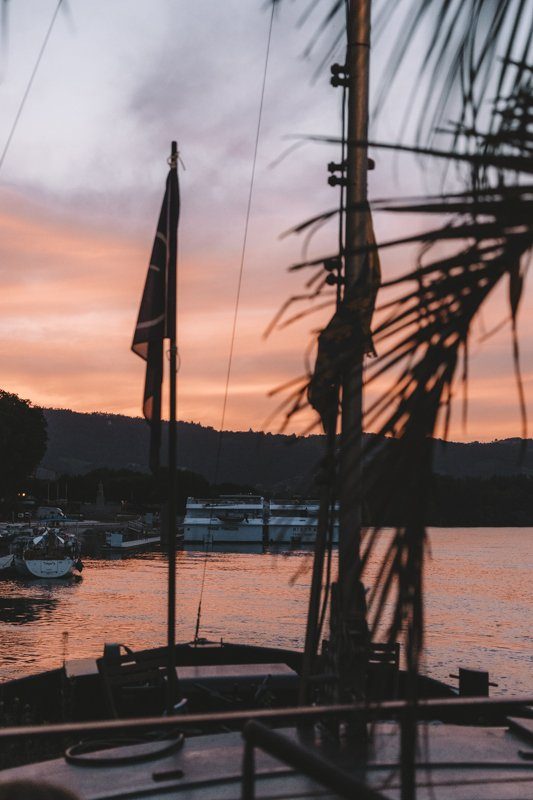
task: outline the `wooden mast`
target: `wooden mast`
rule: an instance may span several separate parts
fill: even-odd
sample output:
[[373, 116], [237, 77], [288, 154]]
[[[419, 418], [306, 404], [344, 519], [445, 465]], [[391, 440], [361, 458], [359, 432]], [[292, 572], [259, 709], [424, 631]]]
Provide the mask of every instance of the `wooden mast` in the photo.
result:
[[[363, 587], [359, 579], [360, 557], [362, 486], [362, 379], [364, 350], [362, 344], [342, 376], [342, 418], [339, 475], [339, 496], [340, 514], [338, 582], [332, 586], [329, 655], [331, 663], [330, 668], [339, 675], [337, 701], [362, 700], [365, 693], [367, 635], [366, 606]], [[347, 87], [348, 97], [346, 163], [329, 165], [344, 175], [340, 178], [330, 178], [330, 185], [345, 184], [344, 271], [344, 299], [353, 290], [363, 273], [368, 228], [367, 187], [368, 158], [367, 147], [361, 146], [368, 138], [370, 28], [371, 0], [350, 0], [347, 23], [347, 50], [346, 65], [332, 65], [332, 85]], [[333, 418], [328, 426], [328, 455], [325, 460], [321, 496], [299, 697], [300, 704], [307, 703], [309, 682], [318, 645], [317, 636], [325, 550], [330, 513], [331, 494], [328, 488], [332, 479], [331, 459], [335, 446], [336, 407]]]
[[177, 250], [177, 221], [179, 206], [177, 171], [178, 154], [176, 140], [171, 145], [171, 154], [169, 160], [170, 169], [176, 173], [171, 176], [170, 187], [168, 236], [169, 234], [167, 277], [167, 333], [169, 340], [169, 386], [168, 469], [167, 534], [168, 556], [168, 599], [167, 622], [167, 692], [166, 709], [168, 714], [172, 714], [176, 699], [177, 680], [176, 671], [175, 637], [176, 615], [176, 446], [177, 439], [176, 402], [177, 359], [176, 318], [176, 272]]
[[[364, 591], [359, 581], [361, 527], [362, 445], [362, 399], [363, 343], [344, 373], [342, 381], [342, 417], [339, 480], [339, 553], [338, 582], [336, 594], [336, 618], [332, 624], [337, 626], [337, 634], [332, 641], [340, 671], [340, 694], [348, 693], [360, 698], [364, 691], [364, 669], [354, 663], [353, 647], [364, 638], [366, 628]], [[357, 284], [363, 272], [368, 229], [367, 188], [368, 156], [366, 147], [360, 144], [368, 140], [370, 37], [371, 0], [350, 0], [348, 14], [346, 74], [348, 91], [345, 238], [345, 296]]]

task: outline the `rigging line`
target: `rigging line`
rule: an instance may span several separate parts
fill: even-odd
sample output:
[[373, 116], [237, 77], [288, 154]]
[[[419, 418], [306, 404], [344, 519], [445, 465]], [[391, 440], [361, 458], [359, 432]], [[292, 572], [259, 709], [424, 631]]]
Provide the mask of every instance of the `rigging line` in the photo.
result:
[[[227, 402], [231, 372], [238, 314], [248, 235], [249, 224], [256, 168], [257, 157], [261, 126], [270, 47], [275, 9], [275, 3], [272, 3], [272, 7], [270, 21], [265, 60], [258, 116], [250, 183], [246, 213], [238, 281], [234, 312], [225, 388], [220, 431], [222, 433], [225, 421]], [[220, 448], [221, 437], [218, 444]]]
[[21, 115], [43, 56], [51, 34], [63, 0], [58, 0], [57, 5], [46, 33], [29, 80], [19, 106], [2, 152], [0, 159], [0, 170], [2, 167], [6, 156]]
[[4, 71], [7, 64], [7, 60], [9, 36], [9, 18], [7, 0], [1, 0], [0, 23], [1, 30], [0, 31], [0, 82], [3, 82]]
[[[237, 322], [245, 260], [255, 176], [263, 110], [266, 82], [274, 17], [276, 4], [272, 3], [260, 97], [249, 190], [248, 196], [237, 286], [232, 327], [221, 418], [217, 444], [217, 449], [215, 461], [214, 484], [216, 485], [219, 473], [223, 433], [225, 421], [234, 349]], [[194, 641], [197, 641], [200, 625], [201, 607], [206, 575], [208, 552], [208, 548], [206, 545]], [[210, 533], [213, 513], [211, 509], [208, 529]]]

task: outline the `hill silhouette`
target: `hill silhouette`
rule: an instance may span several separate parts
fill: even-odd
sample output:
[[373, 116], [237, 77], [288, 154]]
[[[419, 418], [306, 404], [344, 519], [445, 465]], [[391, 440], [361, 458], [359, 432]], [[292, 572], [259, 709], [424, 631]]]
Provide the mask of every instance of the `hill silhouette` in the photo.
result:
[[[178, 422], [178, 466], [197, 472], [211, 482], [229, 482], [252, 485], [270, 491], [304, 491], [310, 486], [323, 452], [323, 438], [320, 434], [301, 437], [252, 431], [227, 431], [223, 433], [218, 476], [214, 475], [219, 434], [214, 428], [188, 422]], [[147, 472], [149, 430], [143, 419], [111, 414], [74, 412], [69, 410], [43, 409], [48, 427], [48, 447], [41, 466], [59, 473], [83, 474], [99, 468], [128, 469]], [[533, 441], [514, 438], [485, 443], [437, 442], [434, 470], [437, 474], [460, 478], [522, 475], [533, 476]]]

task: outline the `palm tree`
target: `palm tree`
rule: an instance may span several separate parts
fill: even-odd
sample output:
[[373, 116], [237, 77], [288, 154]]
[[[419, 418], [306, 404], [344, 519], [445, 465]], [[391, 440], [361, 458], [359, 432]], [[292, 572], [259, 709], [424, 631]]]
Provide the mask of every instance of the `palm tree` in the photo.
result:
[[[533, 71], [530, 65], [532, 32], [522, 25], [527, 3], [522, 0], [411, 0], [401, 3], [377, 2], [375, 25], [382, 38], [394, 25], [400, 32], [393, 40], [376, 106], [380, 114], [386, 113], [386, 99], [406, 52], [424, 26], [431, 26], [422, 55], [419, 77], [429, 76], [417, 124], [417, 137], [413, 145], [361, 141], [359, 145], [415, 152], [420, 157], [452, 161], [467, 165], [470, 176], [463, 191], [372, 203], [373, 210], [398, 214], [421, 214], [437, 221], [419, 235], [380, 243], [378, 249], [420, 243], [420, 256], [415, 266], [393, 280], [383, 279], [372, 335], [379, 356], [366, 367], [365, 386], [376, 390], [364, 413], [365, 428], [378, 430], [365, 446], [365, 487], [383, 496], [383, 516], [403, 498], [404, 517], [380, 562], [377, 578], [369, 594], [369, 622], [372, 632], [378, 628], [388, 607], [388, 637], [392, 643], [405, 631], [407, 666], [414, 687], [423, 643], [423, 573], [426, 543], [426, 516], [433, 458], [433, 438], [440, 426], [446, 439], [452, 401], [461, 383], [466, 391], [468, 379], [468, 348], [474, 324], [488, 298], [507, 280], [509, 287], [509, 317], [524, 436], [527, 430], [524, 397], [521, 383], [516, 322], [527, 261], [533, 246], [533, 188], [531, 184], [533, 141]], [[374, 302], [376, 269], [370, 269], [377, 249], [370, 237], [366, 251], [369, 268], [357, 300], [329, 291], [331, 270], [341, 269], [346, 249], [292, 266], [314, 272], [306, 284], [313, 290], [293, 300], [324, 298], [324, 302], [286, 319], [289, 301], [273, 324], [284, 325], [329, 303], [337, 304], [332, 319], [319, 336], [315, 372], [292, 384], [282, 404], [288, 420], [310, 401], [329, 430], [336, 430], [341, 378], [360, 350]], [[331, 2], [311, 46], [346, 12], [345, 0]], [[322, 213], [293, 229], [294, 233], [310, 232], [346, 211], [342, 209]], [[447, 127], [450, 149], [436, 149], [433, 136], [453, 109], [457, 121]], [[376, 550], [378, 525], [366, 539], [361, 560], [362, 576]], [[335, 36], [326, 58], [339, 46]], [[439, 245], [445, 244], [449, 253], [439, 256]], [[316, 137], [329, 144], [343, 139]], [[335, 443], [330, 435], [330, 455], [333, 459]], [[402, 26], [397, 26], [397, 14], [404, 13]], [[314, 0], [308, 10], [322, 4]], [[366, 291], [366, 306], [360, 306]]]

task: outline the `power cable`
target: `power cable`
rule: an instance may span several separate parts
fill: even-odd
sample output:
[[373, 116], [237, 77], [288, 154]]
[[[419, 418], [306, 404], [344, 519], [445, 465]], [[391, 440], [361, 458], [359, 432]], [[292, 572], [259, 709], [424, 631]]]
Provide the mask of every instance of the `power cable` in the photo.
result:
[[[219, 475], [220, 461], [222, 449], [222, 443], [234, 349], [238, 314], [244, 268], [253, 193], [256, 169], [257, 158], [263, 110], [266, 82], [274, 17], [276, 4], [272, 3], [265, 58], [256, 132], [248, 197], [237, 287], [228, 360], [223, 403], [215, 460], [214, 483], [216, 485]], [[199, 632], [202, 600], [205, 582], [208, 554], [208, 546], [206, 545], [201, 586], [194, 641], [197, 641]], [[210, 533], [213, 512], [211, 512], [208, 529]]]
[[44, 53], [61, 6], [64, 0], [58, 0], [58, 2], [46, 33], [33, 69], [13, 122], [12, 126], [9, 133], [0, 158], [0, 171], [2, 167], [25, 104]]

